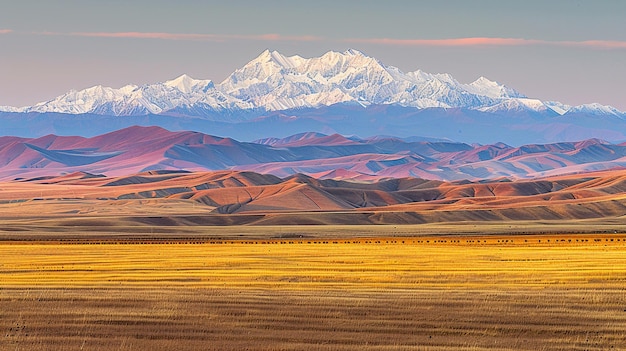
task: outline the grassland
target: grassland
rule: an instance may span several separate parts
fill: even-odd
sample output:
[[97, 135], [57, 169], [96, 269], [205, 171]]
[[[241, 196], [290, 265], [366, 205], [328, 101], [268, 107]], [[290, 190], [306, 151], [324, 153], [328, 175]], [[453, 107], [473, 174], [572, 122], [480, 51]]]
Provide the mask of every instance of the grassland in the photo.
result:
[[626, 348], [626, 234], [517, 236], [513, 235], [377, 236], [372, 233], [307, 237], [306, 228], [299, 232], [295, 228], [286, 228], [272, 239], [236, 239], [235, 235], [193, 242], [150, 238], [129, 240], [103, 236], [96, 240], [2, 241], [0, 247], [0, 350], [307, 350], [602, 350]]

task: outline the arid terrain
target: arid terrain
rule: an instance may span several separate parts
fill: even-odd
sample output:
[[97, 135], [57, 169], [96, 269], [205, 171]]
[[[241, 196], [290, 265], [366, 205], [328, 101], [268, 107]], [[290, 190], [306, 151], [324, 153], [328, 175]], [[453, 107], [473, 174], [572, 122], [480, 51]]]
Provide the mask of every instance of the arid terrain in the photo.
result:
[[478, 182], [444, 182], [405, 178], [365, 182], [359, 181], [319, 180], [301, 175], [284, 178], [247, 172], [180, 172], [154, 171], [115, 178], [82, 173], [0, 182], [0, 350], [199, 350], [593, 350], [624, 349], [626, 342], [626, 271], [625, 175], [619, 170], [530, 180]]
[[30, 226], [39, 231], [45, 227], [69, 230], [77, 226], [109, 227], [114, 226], [151, 226], [155, 227], [225, 225], [321, 225], [414, 224], [472, 222], [597, 220], [601, 222], [620, 222], [626, 212], [626, 172], [615, 170], [518, 181], [501, 180], [472, 182], [446, 182], [407, 178], [381, 180], [372, 182], [321, 180], [302, 175], [281, 178], [249, 172], [224, 171], [216, 172], [181, 172], [155, 171], [117, 177], [96, 176], [88, 173], [78, 172], [56, 177], [42, 177], [0, 182], [0, 219], [6, 231], [25, 230]]

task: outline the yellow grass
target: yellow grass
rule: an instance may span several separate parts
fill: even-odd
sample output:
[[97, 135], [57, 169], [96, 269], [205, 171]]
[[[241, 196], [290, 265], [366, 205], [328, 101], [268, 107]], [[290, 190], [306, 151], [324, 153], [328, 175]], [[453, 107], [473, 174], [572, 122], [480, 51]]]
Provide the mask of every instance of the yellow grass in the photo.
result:
[[28, 243], [0, 245], [0, 271], [2, 275], [1, 287], [101, 287], [121, 284], [142, 287], [211, 287], [282, 289], [349, 289], [353, 290], [388, 289], [470, 289], [496, 286], [500, 289], [543, 288], [554, 285], [611, 288], [626, 287], [626, 236], [587, 236], [559, 237], [542, 237], [422, 238], [398, 238], [274, 240], [242, 241], [216, 241], [199, 244], [154, 244], [149, 241], [124, 245], [99, 242], [91, 245]]
[[626, 343], [626, 235], [554, 235], [550, 236], [487, 236], [453, 237], [250, 240], [246, 241], [220, 240], [194, 244], [132, 243], [110, 240], [67, 243], [51, 242], [0, 242], [0, 350], [401, 350], [592, 350], [625, 349]]

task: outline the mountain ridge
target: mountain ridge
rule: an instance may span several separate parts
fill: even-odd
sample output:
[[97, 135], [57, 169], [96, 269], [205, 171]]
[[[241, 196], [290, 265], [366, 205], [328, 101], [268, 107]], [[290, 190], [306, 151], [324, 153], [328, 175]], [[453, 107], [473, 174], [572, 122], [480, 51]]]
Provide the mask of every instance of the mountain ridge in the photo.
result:
[[113, 176], [151, 171], [207, 171], [228, 170], [247, 171], [284, 177], [300, 173], [319, 179], [347, 179], [370, 181], [379, 179], [411, 177], [447, 181], [496, 179], [500, 178], [521, 179], [622, 168], [626, 167], [626, 143], [614, 144], [600, 139], [544, 144], [529, 144], [516, 147], [501, 143], [485, 145], [445, 141], [414, 141], [395, 138], [369, 138], [347, 137], [337, 134], [306, 133], [283, 138], [263, 139], [256, 142], [246, 142], [189, 131], [170, 132], [158, 126], [146, 127], [135, 126], [89, 138], [74, 136], [58, 136], [51, 134], [36, 138], [0, 137], [0, 179], [8, 179], [56, 175], [80, 172]]
[[138, 86], [128, 85], [118, 89], [101, 86], [96, 86], [81, 90], [73, 90], [51, 100], [20, 108], [3, 106], [0, 111], [28, 113], [58, 113], [79, 114], [90, 113], [102, 115], [129, 116], [160, 114], [206, 117], [216, 112], [261, 110], [266, 111], [278, 111], [296, 108], [314, 108], [336, 104], [381, 105], [394, 105], [417, 108], [463, 108], [488, 112], [501, 112], [513, 109], [561, 115], [571, 112], [625, 117], [624, 113], [612, 107], [593, 103], [577, 106], [570, 106], [556, 102], [547, 102], [527, 97], [511, 88], [483, 77], [467, 84], [458, 83], [450, 74], [430, 74], [420, 70], [406, 73], [393, 66], [389, 66], [356, 50], [350, 49], [342, 53], [330, 51], [319, 57], [305, 58], [298, 56], [285, 56], [276, 51], [267, 50], [217, 84], [210, 80], [193, 79], [185, 74], [165, 82]]
[[[626, 209], [623, 194], [626, 188], [626, 174], [618, 170], [510, 182], [505, 180], [450, 182], [432, 181], [414, 178], [384, 179], [373, 182], [316, 179], [300, 174], [283, 178], [251, 172], [232, 171], [200, 172], [152, 171], [113, 177], [80, 172], [54, 177], [41, 177], [1, 182], [0, 204], [9, 218], [19, 218], [35, 213], [42, 218], [72, 217], [63, 221], [64, 225], [84, 225], [86, 219], [92, 218], [100, 223], [107, 218], [123, 219], [128, 224], [230, 225], [239, 224], [262, 225], [301, 224], [404, 224], [481, 221], [544, 221], [600, 218], [605, 220], [612, 218], [619, 220]], [[24, 224], [17, 222], [21, 231]], [[37, 231], [42, 222], [38, 221]]]

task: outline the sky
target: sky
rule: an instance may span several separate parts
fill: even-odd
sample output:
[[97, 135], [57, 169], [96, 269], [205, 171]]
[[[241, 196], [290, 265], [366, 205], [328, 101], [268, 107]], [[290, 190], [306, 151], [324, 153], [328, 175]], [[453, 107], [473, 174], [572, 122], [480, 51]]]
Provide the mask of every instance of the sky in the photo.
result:
[[318, 0], [314, 1], [246, 0], [213, 1], [193, 0], [38, 0], [0, 0], [0, 105], [20, 107], [51, 99], [72, 89], [81, 90], [98, 84], [118, 88], [128, 84], [140, 85], [168, 80], [186, 74], [198, 79], [209, 79], [218, 82], [268, 48], [289, 56], [317, 57], [329, 51], [343, 51], [353, 48], [408, 73], [420, 69], [429, 73], [450, 73], [463, 84], [483, 76], [513, 88], [530, 97], [558, 101], [573, 105], [596, 102], [626, 110], [626, 0], [544, 0], [540, 1], [444, 0], [371, 1], [367, 0]]

